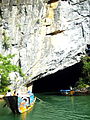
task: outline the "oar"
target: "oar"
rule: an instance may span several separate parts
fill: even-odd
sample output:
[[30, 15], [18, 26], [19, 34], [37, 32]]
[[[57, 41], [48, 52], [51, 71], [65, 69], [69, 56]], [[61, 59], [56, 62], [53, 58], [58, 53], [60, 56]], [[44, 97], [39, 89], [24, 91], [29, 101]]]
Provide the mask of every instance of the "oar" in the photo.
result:
[[38, 99], [40, 101], [45, 102], [43, 100], [37, 97], [35, 98]]
[[6, 102], [3, 106], [3, 108], [7, 106]]

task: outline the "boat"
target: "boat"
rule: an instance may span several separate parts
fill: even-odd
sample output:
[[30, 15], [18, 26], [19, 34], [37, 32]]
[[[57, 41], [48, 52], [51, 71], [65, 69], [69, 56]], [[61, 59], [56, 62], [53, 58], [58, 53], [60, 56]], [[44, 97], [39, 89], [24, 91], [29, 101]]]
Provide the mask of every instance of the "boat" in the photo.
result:
[[23, 113], [29, 110], [33, 110], [32, 109], [35, 103], [36, 99], [36, 96], [35, 98], [33, 93], [29, 93], [31, 94], [25, 94], [18, 96], [4, 96], [3, 99], [5, 100], [6, 104], [12, 111], [14, 113], [18, 114], [19, 113]]
[[85, 91], [81, 90], [72, 90], [69, 89], [65, 90], [60, 90], [60, 94], [64, 96], [77, 96], [84, 95], [88, 95], [90, 93], [86, 90], [87, 91], [83, 90]]
[[66, 90], [60, 90], [61, 95], [70, 96], [74, 95], [75, 93], [75, 91], [73, 90], [68, 89]]

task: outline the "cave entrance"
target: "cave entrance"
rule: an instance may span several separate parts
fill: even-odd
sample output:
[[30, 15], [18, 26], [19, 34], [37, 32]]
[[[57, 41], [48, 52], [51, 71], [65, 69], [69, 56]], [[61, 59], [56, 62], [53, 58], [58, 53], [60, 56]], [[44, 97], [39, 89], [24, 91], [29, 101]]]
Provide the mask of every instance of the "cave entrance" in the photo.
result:
[[69, 89], [71, 85], [73, 87], [74, 87], [76, 82], [78, 81], [80, 76], [81, 70], [81, 64], [79, 63], [76, 64], [63, 70], [61, 70], [55, 73], [42, 78], [37, 80], [33, 82], [33, 91], [34, 93], [47, 92], [57, 92], [61, 89]]

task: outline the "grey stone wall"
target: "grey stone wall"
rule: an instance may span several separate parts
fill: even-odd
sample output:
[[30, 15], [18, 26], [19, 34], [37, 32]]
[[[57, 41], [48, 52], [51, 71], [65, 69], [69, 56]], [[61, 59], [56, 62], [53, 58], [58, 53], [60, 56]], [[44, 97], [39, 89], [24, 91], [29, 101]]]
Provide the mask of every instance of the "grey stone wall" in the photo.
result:
[[[19, 80], [18, 84], [23, 83], [34, 80], [46, 75], [51, 74], [57, 71], [65, 68], [75, 64], [80, 61], [81, 56], [85, 55], [85, 50], [87, 46], [87, 44], [90, 44], [90, 4], [89, 0], [80, 0], [57, 1], [53, 3], [47, 4], [48, 3], [44, 0], [28, 0], [26, 1], [31, 3], [29, 4], [22, 4], [14, 5], [16, 4], [14, 0], [13, 0], [13, 4], [11, 4], [10, 0], [7, 1], [12, 5], [4, 6], [6, 5], [1, 5], [0, 10], [0, 53], [6, 55], [10, 53], [12, 54], [16, 54], [16, 55], [12, 62], [15, 64], [20, 65], [23, 71], [26, 75], [27, 79], [23, 80]], [[7, 45], [6, 49], [4, 45], [5, 41]], [[1, 0], [6, 3], [6, 0]]]

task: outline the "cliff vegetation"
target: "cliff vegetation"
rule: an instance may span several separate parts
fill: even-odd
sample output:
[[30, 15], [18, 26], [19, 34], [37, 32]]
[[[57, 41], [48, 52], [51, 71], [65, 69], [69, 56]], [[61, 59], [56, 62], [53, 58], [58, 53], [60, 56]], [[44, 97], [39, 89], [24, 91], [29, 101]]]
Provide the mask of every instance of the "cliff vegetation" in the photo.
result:
[[76, 84], [77, 88], [82, 88], [80, 89], [85, 88], [89, 86], [90, 86], [90, 56], [84, 56], [86, 57], [82, 57], [81, 60], [81, 67], [82, 67], [81, 71], [82, 69], [81, 73], [81, 77], [80, 77], [78, 82]]
[[18, 66], [12, 64], [11, 62], [12, 58], [16, 55], [12, 55], [10, 54], [6, 56], [4, 56], [0, 54], [0, 92], [6, 92], [8, 89], [8, 87], [11, 83], [9, 74], [12, 72], [18, 72], [21, 76], [25, 76], [24, 75], [22, 72], [21, 68]]

